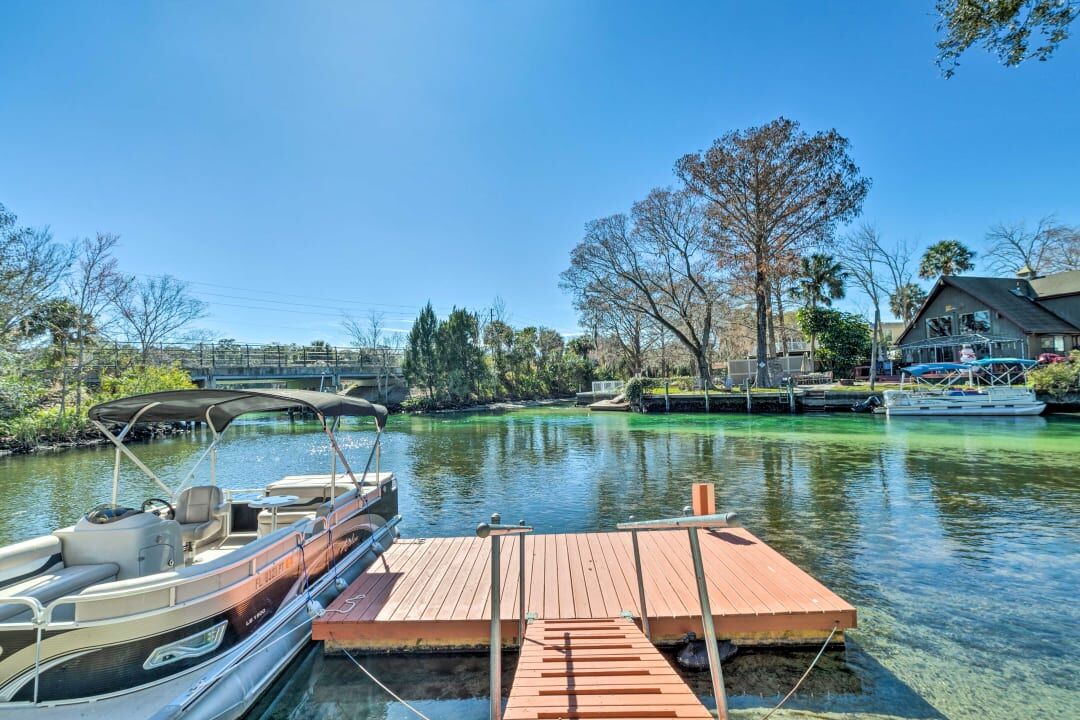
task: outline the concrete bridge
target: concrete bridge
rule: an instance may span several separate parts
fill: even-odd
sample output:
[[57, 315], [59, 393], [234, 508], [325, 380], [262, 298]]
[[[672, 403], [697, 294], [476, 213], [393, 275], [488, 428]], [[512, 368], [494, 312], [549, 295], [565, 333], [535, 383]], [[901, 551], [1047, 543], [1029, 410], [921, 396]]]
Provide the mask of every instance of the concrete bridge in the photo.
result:
[[[362, 348], [321, 345], [244, 344], [232, 342], [186, 344], [159, 344], [147, 349], [145, 359], [156, 364], [178, 363], [199, 387], [295, 388], [340, 391], [376, 402], [396, 404], [406, 399], [408, 391], [401, 369], [402, 352], [388, 348]], [[96, 349], [93, 364], [96, 368], [119, 367], [130, 364], [142, 354], [140, 347], [127, 343], [113, 343]]]

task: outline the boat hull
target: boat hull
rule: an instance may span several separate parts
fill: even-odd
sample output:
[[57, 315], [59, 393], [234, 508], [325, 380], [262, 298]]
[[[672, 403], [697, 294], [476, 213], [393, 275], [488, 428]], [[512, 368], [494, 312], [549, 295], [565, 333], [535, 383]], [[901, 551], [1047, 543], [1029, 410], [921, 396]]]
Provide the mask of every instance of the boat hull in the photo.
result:
[[1027, 388], [1015, 387], [992, 387], [980, 392], [958, 392], [926, 393], [891, 390], [885, 392], [883, 409], [888, 416], [1031, 416], [1042, 414], [1046, 405], [1036, 399], [1034, 392]]
[[106, 717], [114, 713], [129, 720], [180, 718], [195, 720], [233, 720], [242, 716], [281, 672], [310, 641], [313, 616], [340, 593], [339, 587], [349, 583], [376, 559], [395, 540], [398, 518], [394, 518], [368, 539], [352, 548], [338, 562], [334, 572], [327, 573], [306, 592], [295, 597], [281, 607], [270, 620], [230, 651], [204, 664], [156, 683], [125, 692], [81, 700], [60, 701], [52, 703], [0, 703], [0, 720], [25, 717], [37, 720], [68, 720]]
[[996, 405], [946, 406], [909, 406], [885, 408], [884, 413], [890, 417], [915, 416], [1038, 416], [1045, 410], [1045, 403], [1037, 403], [1033, 405]]

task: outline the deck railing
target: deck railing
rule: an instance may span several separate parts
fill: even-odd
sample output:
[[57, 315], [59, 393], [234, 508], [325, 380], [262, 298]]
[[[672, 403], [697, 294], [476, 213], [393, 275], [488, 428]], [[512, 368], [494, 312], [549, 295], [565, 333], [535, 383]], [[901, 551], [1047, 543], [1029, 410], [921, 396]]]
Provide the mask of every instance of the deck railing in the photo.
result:
[[331, 346], [304, 346], [277, 344], [243, 344], [228, 342], [184, 344], [158, 343], [144, 347], [137, 343], [115, 341], [98, 344], [91, 350], [87, 366], [96, 368], [126, 367], [139, 362], [166, 364], [176, 362], [188, 369], [239, 368], [345, 368], [396, 373], [400, 371], [403, 354], [400, 350], [379, 347], [369, 348]]

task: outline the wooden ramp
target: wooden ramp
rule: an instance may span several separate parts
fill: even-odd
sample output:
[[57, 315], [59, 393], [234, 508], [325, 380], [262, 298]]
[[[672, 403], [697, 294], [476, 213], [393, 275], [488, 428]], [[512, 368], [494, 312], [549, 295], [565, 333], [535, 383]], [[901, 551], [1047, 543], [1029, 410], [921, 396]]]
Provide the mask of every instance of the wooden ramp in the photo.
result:
[[602, 718], [606, 720], [621, 718], [689, 718], [705, 720], [713, 717], [659, 652], [630, 620], [618, 617], [586, 620], [551, 620], [530, 622], [519, 659], [508, 703], [503, 716], [504, 720], [544, 720]]
[[[488, 646], [490, 614], [490, 540], [473, 537], [398, 540], [330, 605], [326, 615], [314, 621], [313, 638], [326, 641], [327, 649], [396, 650], [480, 648]], [[743, 645], [821, 643], [835, 625], [841, 628], [835, 642], [842, 642], [844, 629], [856, 627], [856, 609], [743, 528], [700, 532], [703, 559], [718, 636]], [[627, 611], [640, 618], [636, 578], [630, 532], [528, 535], [525, 541], [526, 612], [546, 620], [617, 618]], [[639, 532], [646, 600], [653, 642], [673, 643], [691, 629], [701, 635], [700, 608], [686, 531]], [[517, 643], [519, 537], [502, 540], [501, 601], [504, 643]]]

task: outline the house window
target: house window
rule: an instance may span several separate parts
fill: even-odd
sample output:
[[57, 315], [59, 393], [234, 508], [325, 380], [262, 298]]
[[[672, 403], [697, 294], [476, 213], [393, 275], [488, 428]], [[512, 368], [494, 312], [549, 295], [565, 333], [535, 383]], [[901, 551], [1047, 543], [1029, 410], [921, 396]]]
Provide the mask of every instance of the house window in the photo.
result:
[[1040, 338], [1040, 349], [1044, 352], [1048, 352], [1065, 353], [1065, 336], [1061, 335], [1047, 335]]
[[976, 334], [989, 333], [991, 329], [990, 318], [990, 312], [985, 310], [968, 313], [960, 314], [960, 329], [962, 334]]
[[935, 318], [929, 318], [926, 320], [927, 338], [949, 336], [953, 334], [953, 325], [951, 316], [942, 316]]

